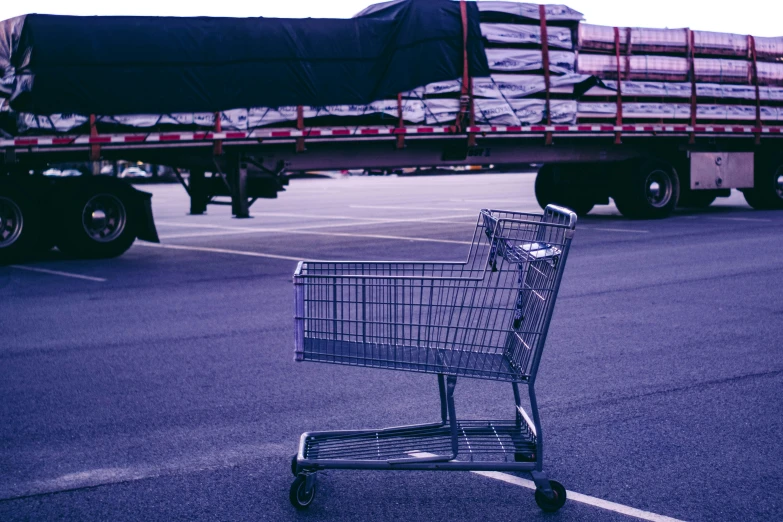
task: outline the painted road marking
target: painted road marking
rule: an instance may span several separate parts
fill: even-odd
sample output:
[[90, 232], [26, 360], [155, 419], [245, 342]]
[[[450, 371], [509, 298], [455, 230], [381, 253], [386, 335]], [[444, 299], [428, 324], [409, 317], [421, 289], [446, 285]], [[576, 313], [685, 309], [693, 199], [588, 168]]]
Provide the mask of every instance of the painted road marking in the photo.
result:
[[206, 252], [212, 253], [236, 255], [265, 258], [295, 261], [302, 261], [303, 257], [297, 257], [285, 256], [248, 251], [244, 251], [206, 247], [199, 247], [180, 245], [150, 243], [141, 241], [136, 243], [138, 245], [148, 247], [166, 249], [191, 251]]
[[[317, 225], [285, 226], [274, 229], [279, 231], [300, 230], [341, 227], [378, 225], [383, 224], [410, 223], [431, 222], [441, 222], [446, 220], [459, 219], [470, 217], [476, 218], [476, 214], [460, 214], [458, 215], [437, 216], [426, 218], [409, 218], [379, 219], [356, 217], [351, 218], [359, 221], [352, 222], [330, 223]], [[225, 230], [244, 230], [248, 231], [263, 230], [269, 230], [269, 227], [236, 227], [220, 225], [187, 223], [162, 221], [156, 224], [163, 226], [194, 228], [207, 228]]]
[[[586, 504], [595, 507], [652, 522], [683, 522], [682, 520], [646, 511], [594, 497], [574, 492], [567, 490], [567, 502], [576, 502]], [[510, 484], [534, 490], [536, 489], [535, 483], [530, 480], [506, 473], [498, 472], [471, 471], [471, 473]], [[411, 452], [410, 455], [416, 457], [432, 457], [436, 456], [435, 454], [423, 452]]]
[[[513, 203], [520, 204], [525, 199], [532, 199], [528, 196], [521, 196], [516, 198], [486, 198], [464, 199], [448, 199], [452, 202], [469, 203], [477, 202], [475, 203]], [[541, 212], [541, 208], [537, 206], [535, 207], [531, 207], [527, 209], [516, 211], [529, 213], [536, 212]]]
[[[613, 502], [567, 490], [567, 502], [577, 502], [600, 508], [636, 518], [653, 522], [684, 522], [678, 519], [650, 512]], [[536, 489], [535, 482], [505, 473], [497, 472], [487, 472], [477, 471], [472, 473], [493, 479], [502, 481], [506, 483], [534, 490]]]
[[707, 219], [716, 220], [740, 221], [755, 222], [771, 222], [771, 219], [759, 218], [754, 218], [732, 217], [724, 217], [708, 216]]
[[[348, 237], [378, 239], [384, 239], [406, 241], [469, 245], [473, 243], [469, 241], [450, 240], [416, 237], [400, 236], [373, 234], [364, 234], [329, 232], [323, 232], [303, 230], [287, 230], [283, 232], [289, 234], [312, 235], [340, 237]], [[160, 239], [179, 239], [201, 237], [217, 236], [241, 234], [250, 234], [254, 232], [263, 233], [281, 233], [281, 231], [272, 229], [259, 229], [252, 231], [246, 231], [228, 232], [228, 231], [185, 234], [160, 235]]]
[[[349, 208], [364, 209], [378, 209], [401, 210], [419, 210], [430, 211], [434, 210], [449, 211], [470, 211], [475, 209], [471, 208], [454, 208], [432, 207], [403, 206], [379, 205], [350, 205]], [[477, 206], [476, 210], [478, 210]]]
[[645, 234], [650, 232], [647, 230], [639, 230], [629, 229], [611, 228], [597, 227], [587, 226], [582, 226], [580, 227], [577, 223], [577, 230], [590, 230], [603, 231], [623, 233], [636, 233]]
[[107, 279], [66, 272], [34, 267], [18, 265], [10, 265], [11, 268], [54, 275], [97, 282], [106, 282]]

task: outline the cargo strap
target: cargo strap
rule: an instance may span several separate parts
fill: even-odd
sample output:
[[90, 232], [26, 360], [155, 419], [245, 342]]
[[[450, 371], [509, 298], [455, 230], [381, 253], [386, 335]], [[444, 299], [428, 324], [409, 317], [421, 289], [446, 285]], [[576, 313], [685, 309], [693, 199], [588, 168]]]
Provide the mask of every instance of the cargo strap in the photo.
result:
[[[458, 132], [462, 131], [466, 127], [471, 127], [475, 125], [473, 93], [473, 89], [469, 66], [469, 51], [468, 47], [469, 31], [469, 21], [466, 0], [460, 0], [460, 10], [462, 27], [463, 59], [463, 72], [461, 84], [460, 108], [455, 125]], [[468, 146], [475, 146], [475, 134], [468, 133]]]
[[[548, 35], [546, 19], [546, 6], [542, 4], [539, 7], [540, 28], [542, 52], [542, 62], [544, 74], [545, 90], [545, 99], [546, 125], [551, 125], [551, 92], [550, 69], [548, 42]], [[552, 145], [552, 133], [548, 131], [545, 135], [545, 145]]]
[[[214, 115], [214, 120], [215, 122], [214, 129], [216, 133], [221, 133], [222, 129], [221, 112], [217, 111]], [[222, 140], [216, 140], [214, 144], [213, 151], [214, 156], [223, 156], [223, 144]]]
[[[90, 148], [90, 161], [99, 161], [101, 157], [101, 147], [97, 144], [93, 144]], [[89, 118], [90, 132], [90, 138], [96, 138], [98, 134], [96, 123], [97, 121], [95, 114], [91, 114]]]
[[[691, 127], [695, 126], [697, 119], [698, 112], [697, 97], [697, 91], [695, 67], [695, 32], [686, 27], [687, 56], [689, 72], [688, 73], [691, 85], [690, 116]], [[689, 135], [689, 144], [695, 144], [695, 132], [691, 132]]]
[[756, 119], [755, 144], [760, 144], [762, 122], [761, 119], [760, 92], [758, 73], [757, 56], [755, 40], [754, 36], [750, 35], [748, 37], [748, 44], [750, 52], [750, 56], [752, 61], [751, 65], [752, 69], [751, 71], [752, 81], [755, 88], [756, 114]]
[[[620, 31], [618, 27], [614, 27], [614, 34], [615, 54], [617, 77], [616, 111], [616, 126], [620, 127], [623, 123], [623, 111], [622, 88], [623, 75], [621, 70], [620, 59]], [[619, 131], [615, 133], [615, 141], [614, 143], [618, 145], [622, 143], [622, 133]], [[630, 67], [630, 59], [626, 56], [626, 74], [629, 74], [628, 70]], [[630, 46], [630, 38], [627, 37], [628, 46]]]
[[[297, 130], [304, 131], [304, 115], [303, 106], [299, 105], [297, 107]], [[296, 138], [296, 152], [299, 153], [304, 152], [305, 150], [304, 136]]]
[[398, 125], [396, 131], [397, 131], [396, 148], [399, 149], [403, 149], [405, 145], [404, 144], [404, 138], [405, 140], [404, 131], [405, 126], [403, 114], [402, 94], [401, 93], [397, 95]]

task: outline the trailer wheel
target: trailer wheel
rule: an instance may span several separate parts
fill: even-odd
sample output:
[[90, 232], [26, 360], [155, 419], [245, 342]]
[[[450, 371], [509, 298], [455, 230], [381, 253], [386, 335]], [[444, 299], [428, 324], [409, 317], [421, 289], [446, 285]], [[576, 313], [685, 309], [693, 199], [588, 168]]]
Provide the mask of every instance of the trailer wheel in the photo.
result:
[[659, 161], [645, 161], [624, 163], [619, 166], [615, 181], [614, 200], [618, 209], [623, 216], [634, 219], [658, 219], [668, 217], [673, 211], [679, 198], [680, 188], [678, 176], [671, 166]]
[[100, 184], [84, 187], [74, 195], [72, 204], [67, 204], [64, 210], [62, 232], [56, 244], [60, 250], [69, 255], [82, 258], [110, 258], [119, 256], [129, 249], [136, 237], [133, 225], [136, 216], [131, 212], [129, 202], [130, 192], [117, 184]]
[[35, 203], [22, 189], [10, 183], [0, 183], [0, 265], [16, 262], [25, 258], [37, 250], [40, 228], [40, 212]]
[[756, 170], [754, 178], [754, 188], [750, 189], [744, 189], [743, 194], [747, 203], [756, 210], [766, 210], [783, 209], [783, 162], [777, 162], [766, 162], [756, 166]]
[[579, 187], [569, 182], [567, 176], [575, 173], [568, 166], [545, 164], [539, 169], [535, 182], [535, 195], [538, 203], [543, 210], [548, 204], [555, 204], [569, 208], [581, 216], [587, 215], [593, 208], [595, 204], [589, 196], [579, 189]]

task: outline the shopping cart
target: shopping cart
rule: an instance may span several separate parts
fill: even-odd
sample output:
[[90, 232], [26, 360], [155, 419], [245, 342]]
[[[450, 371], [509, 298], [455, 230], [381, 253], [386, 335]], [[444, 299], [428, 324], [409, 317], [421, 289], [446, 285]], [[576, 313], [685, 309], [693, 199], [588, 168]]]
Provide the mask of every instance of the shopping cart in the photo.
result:
[[[438, 423], [371, 430], [308, 432], [301, 435], [298, 452], [290, 462], [295, 479], [290, 490], [290, 500], [296, 508], [308, 508], [315, 495], [317, 470], [331, 469], [530, 471], [536, 486], [535, 500], [544, 511], [557, 511], [566, 501], [566, 490], [543, 471], [543, 438], [534, 388], [535, 379], [576, 223], [575, 213], [550, 204], [542, 215], [493, 210], [481, 210], [466, 262], [300, 262], [295, 273], [295, 360], [437, 374], [442, 417]], [[511, 382], [516, 406], [514, 420], [459, 420], [455, 414], [454, 392], [458, 376]], [[527, 384], [530, 416], [523, 405], [519, 384]]]

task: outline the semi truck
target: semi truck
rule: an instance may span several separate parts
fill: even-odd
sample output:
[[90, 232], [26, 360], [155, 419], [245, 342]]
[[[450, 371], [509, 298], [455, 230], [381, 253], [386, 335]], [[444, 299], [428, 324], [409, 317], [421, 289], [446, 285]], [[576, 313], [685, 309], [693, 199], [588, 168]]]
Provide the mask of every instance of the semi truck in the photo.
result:
[[[602, 49], [578, 13], [564, 6], [490, 2], [400, 0], [372, 6], [350, 20], [198, 19], [26, 16], [0, 23], [0, 72], [0, 171], [0, 262], [13, 262], [54, 246], [74, 256], [101, 258], [119, 256], [137, 239], [158, 242], [149, 195], [115, 178], [99, 175], [99, 161], [127, 161], [166, 165], [189, 176], [178, 176], [190, 198], [190, 213], [199, 215], [228, 196], [234, 217], [248, 217], [250, 207], [258, 198], [274, 198], [287, 187], [287, 173], [314, 170], [379, 169], [539, 164], [534, 193], [542, 207], [554, 202], [583, 214], [612, 199], [623, 216], [636, 219], [666, 218], [677, 206], [702, 207], [738, 188], [755, 209], [783, 209], [783, 91], [775, 74], [760, 66], [783, 61], [773, 41], [762, 54], [753, 36], [732, 45], [748, 76], [730, 84], [708, 83], [711, 49], [697, 31], [682, 29], [683, 50], [647, 43], [630, 29], [616, 28]], [[685, 60], [683, 77], [632, 69], [632, 59], [641, 55]], [[92, 166], [93, 175], [53, 178], [41, 174], [56, 165], [76, 163]], [[613, 61], [615, 68], [584, 74], [578, 63], [591, 52]], [[129, 80], [152, 70], [161, 85], [136, 91]], [[132, 31], [143, 44], [130, 52], [124, 34]], [[324, 52], [322, 44], [337, 36], [344, 41]], [[656, 89], [673, 90], [676, 84], [681, 93], [659, 95]], [[734, 94], [716, 98], [715, 88]]]

